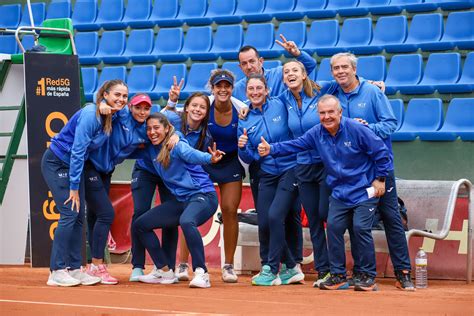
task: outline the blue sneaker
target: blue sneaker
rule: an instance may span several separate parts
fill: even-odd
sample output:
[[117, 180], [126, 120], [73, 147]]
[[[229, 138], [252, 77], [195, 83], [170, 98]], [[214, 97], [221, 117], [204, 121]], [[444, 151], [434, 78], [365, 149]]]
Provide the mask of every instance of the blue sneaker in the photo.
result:
[[274, 286], [281, 285], [281, 280], [278, 274], [276, 275], [271, 272], [271, 270], [270, 266], [266, 265], [264, 265], [261, 271], [258, 275], [258, 276], [252, 279], [252, 285], [261, 286]]
[[304, 278], [305, 276], [299, 268], [298, 265], [290, 269], [286, 268], [286, 264], [282, 264], [282, 266], [279, 275], [281, 282], [282, 285], [295, 284], [300, 284], [304, 283]]
[[138, 282], [139, 280], [139, 276], [145, 275], [144, 274], [143, 269], [139, 268], [133, 268], [131, 275], [129, 279], [130, 282]]

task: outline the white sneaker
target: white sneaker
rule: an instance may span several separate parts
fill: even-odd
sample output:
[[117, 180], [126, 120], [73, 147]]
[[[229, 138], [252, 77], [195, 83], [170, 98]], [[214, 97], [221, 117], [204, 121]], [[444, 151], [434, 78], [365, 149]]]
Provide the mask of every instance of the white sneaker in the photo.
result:
[[196, 268], [195, 272], [194, 273], [194, 277], [189, 284], [189, 287], [194, 288], [207, 288], [211, 287], [209, 274], [206, 272], [201, 268]]
[[232, 264], [225, 264], [223, 268], [222, 269], [222, 280], [227, 283], [235, 283], [238, 281], [238, 277], [235, 273]]
[[176, 277], [177, 277], [179, 281], [188, 281], [189, 279], [189, 275], [188, 270], [189, 272], [189, 267], [187, 263], [180, 263], [178, 266], [177, 272], [176, 273]]
[[65, 268], [61, 270], [56, 270], [51, 272], [48, 279], [47, 284], [47, 285], [52, 286], [60, 286], [67, 287], [76, 286], [81, 284], [81, 281], [72, 277]]
[[154, 284], [169, 284], [178, 283], [178, 279], [175, 275], [173, 270], [163, 271], [164, 270], [154, 268], [149, 274], [138, 276], [138, 281], [145, 283]]
[[81, 268], [73, 270], [68, 271], [70, 276], [80, 281], [81, 282], [80, 284], [85, 286], [94, 285], [101, 282], [101, 278], [100, 277], [92, 276], [86, 273], [86, 270], [81, 267]]

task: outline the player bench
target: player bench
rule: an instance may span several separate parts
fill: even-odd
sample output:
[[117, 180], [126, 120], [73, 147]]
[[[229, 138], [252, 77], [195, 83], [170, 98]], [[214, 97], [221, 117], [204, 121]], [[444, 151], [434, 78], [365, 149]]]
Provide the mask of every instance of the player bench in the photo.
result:
[[[466, 282], [470, 283], [472, 279], [472, 257], [474, 206], [472, 202], [473, 192], [471, 181], [464, 179], [456, 181], [429, 181], [407, 180], [397, 180], [398, 195], [404, 200], [408, 213], [408, 224], [409, 230], [405, 233], [409, 243], [412, 236], [418, 236], [425, 237], [424, 241], [429, 239], [442, 240], [446, 239], [449, 235], [453, 218], [458, 202], [463, 200], [467, 206], [467, 220], [463, 220], [463, 231], [467, 230], [467, 236], [462, 235], [460, 242], [467, 242]], [[259, 246], [257, 226], [239, 222], [239, 234], [234, 263], [234, 267], [237, 273], [248, 273], [260, 270]], [[389, 253], [384, 231], [373, 230], [376, 253]], [[303, 248], [312, 250], [312, 245], [308, 228], [303, 228]], [[350, 242], [346, 233], [346, 250], [350, 250]], [[312, 261], [312, 256], [305, 258], [304, 264]], [[428, 243], [422, 247], [434, 247], [433, 243]], [[223, 247], [221, 247], [221, 256], [223, 259]]]

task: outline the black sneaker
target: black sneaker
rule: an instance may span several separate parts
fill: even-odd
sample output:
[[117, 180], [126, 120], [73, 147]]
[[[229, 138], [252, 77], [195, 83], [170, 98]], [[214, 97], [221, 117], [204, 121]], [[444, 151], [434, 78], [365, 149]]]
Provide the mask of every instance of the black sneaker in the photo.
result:
[[318, 276], [317, 280], [313, 283], [313, 287], [318, 288], [320, 284], [326, 281], [330, 278], [331, 275], [330, 272], [318, 272]]
[[375, 277], [369, 276], [370, 275], [364, 273], [359, 280], [355, 283], [354, 290], [357, 291], [377, 291], [378, 287], [375, 281]]
[[411, 279], [411, 274], [409, 270], [397, 270], [399, 271], [395, 271], [396, 277], [396, 282], [395, 286], [400, 289], [406, 291], [415, 291], [415, 287]]
[[320, 284], [319, 287], [322, 290], [341, 290], [348, 289], [349, 287], [346, 277], [343, 275], [331, 275], [328, 279]]
[[361, 279], [362, 275], [362, 273], [354, 271], [352, 275], [352, 277], [347, 279], [349, 286], [350, 289], [352, 289], [354, 288], [356, 283]]

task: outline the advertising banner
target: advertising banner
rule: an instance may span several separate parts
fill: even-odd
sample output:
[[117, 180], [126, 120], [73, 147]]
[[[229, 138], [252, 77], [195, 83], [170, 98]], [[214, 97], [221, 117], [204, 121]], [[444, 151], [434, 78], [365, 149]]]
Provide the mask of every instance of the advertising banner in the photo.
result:
[[71, 116], [80, 108], [80, 83], [78, 57], [71, 55], [43, 54], [39, 53], [25, 53], [24, 57], [27, 128], [29, 187], [30, 219], [31, 253], [31, 262], [33, 267], [48, 267], [54, 233], [58, 223], [59, 214], [55, 207], [55, 203], [41, 174], [41, 160], [44, 152], [49, 146], [51, 137], [57, 134], [68, 121]]

